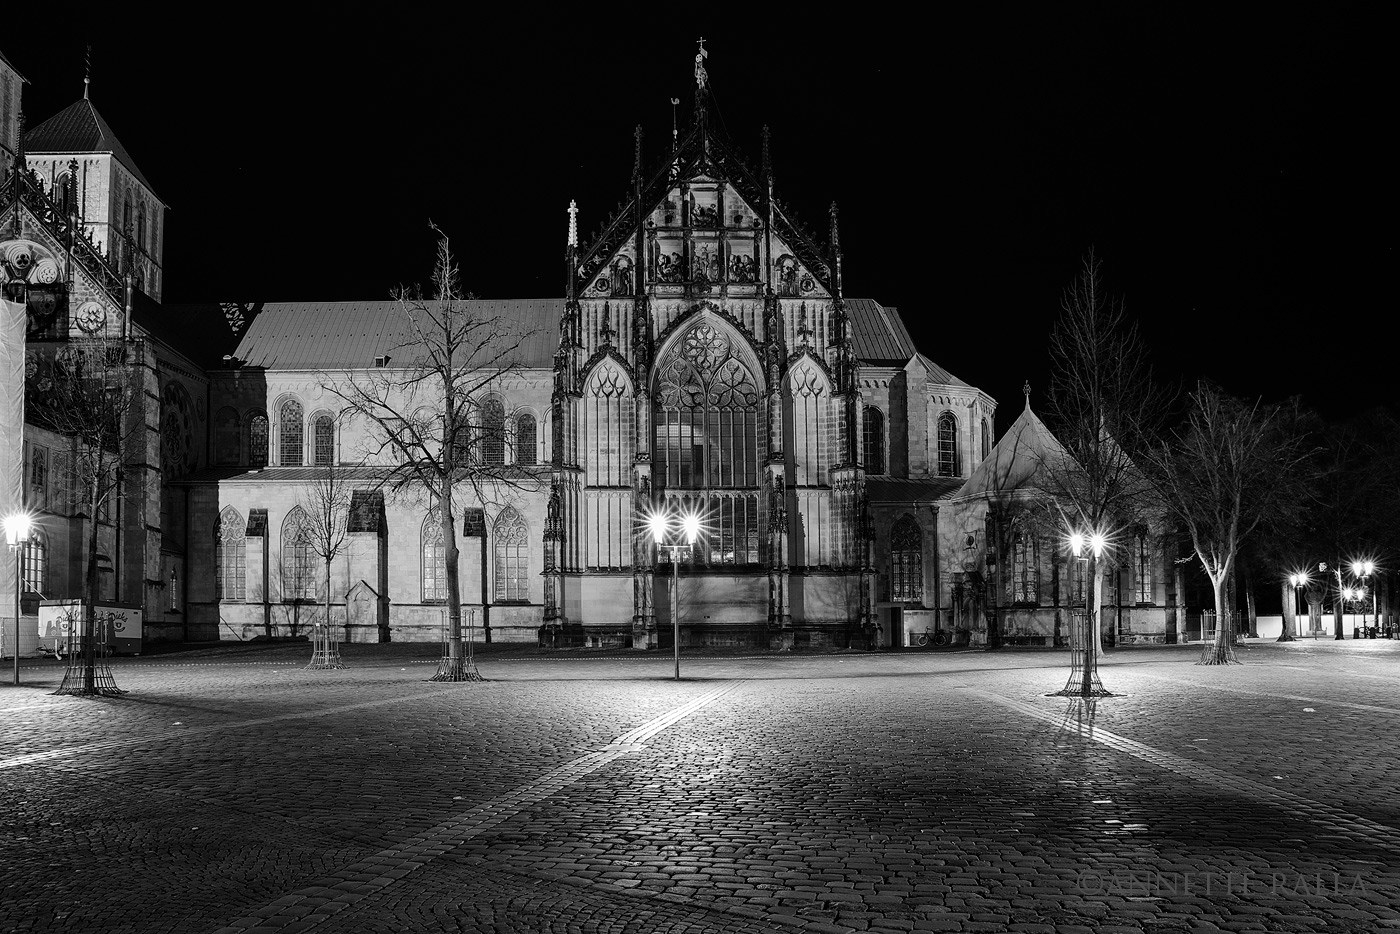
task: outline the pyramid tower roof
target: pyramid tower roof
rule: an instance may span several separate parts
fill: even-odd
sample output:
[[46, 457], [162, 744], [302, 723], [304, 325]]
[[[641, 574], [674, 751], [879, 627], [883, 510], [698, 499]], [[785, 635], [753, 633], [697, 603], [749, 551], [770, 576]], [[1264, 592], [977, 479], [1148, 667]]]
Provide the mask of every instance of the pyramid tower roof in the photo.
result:
[[154, 195], [155, 190], [108, 124], [88, 98], [84, 97], [25, 133], [24, 146], [26, 153], [33, 155], [56, 153], [104, 153], [112, 155]]

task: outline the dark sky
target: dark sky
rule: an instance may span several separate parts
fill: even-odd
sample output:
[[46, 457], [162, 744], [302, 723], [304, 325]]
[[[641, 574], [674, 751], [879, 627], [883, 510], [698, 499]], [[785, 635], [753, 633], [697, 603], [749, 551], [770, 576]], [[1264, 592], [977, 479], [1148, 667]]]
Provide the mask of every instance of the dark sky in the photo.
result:
[[995, 6], [979, 14], [831, 19], [774, 12], [771, 25], [713, 7], [712, 13], [627, 26], [622, 11], [599, 6], [593, 20], [456, 21], [387, 11], [371, 20], [335, 14], [313, 26], [249, 16], [201, 30], [165, 21], [166, 44], [134, 17], [90, 28], [31, 29], [43, 42], [4, 39], [4, 52], [28, 79], [24, 107], [33, 126], [81, 96], [85, 43], [93, 44], [93, 101], [168, 204], [165, 302], [372, 299], [431, 273], [430, 217], [451, 235], [467, 288], [484, 297], [562, 296], [567, 202], [576, 197], [585, 236], [627, 195], [635, 124], [643, 124], [648, 168], [669, 147], [673, 95], [683, 129], [691, 115], [695, 38], [705, 35], [717, 122], [757, 168], [762, 124], [770, 125], [778, 193], [810, 228], [825, 233], [829, 202], [839, 202], [846, 292], [899, 307], [923, 352], [1000, 400], [999, 431], [1022, 409], [1021, 384], [1047, 385], [1045, 338], [1087, 249], [1098, 251], [1108, 286], [1140, 324], [1161, 373], [1175, 379], [1213, 378], [1240, 395], [1301, 395], [1331, 416], [1374, 402], [1394, 403], [1385, 321], [1394, 316], [1395, 242], [1395, 74], [1382, 44], [1389, 27], [1348, 10], [1255, 17], [1120, 5], [1065, 10]]

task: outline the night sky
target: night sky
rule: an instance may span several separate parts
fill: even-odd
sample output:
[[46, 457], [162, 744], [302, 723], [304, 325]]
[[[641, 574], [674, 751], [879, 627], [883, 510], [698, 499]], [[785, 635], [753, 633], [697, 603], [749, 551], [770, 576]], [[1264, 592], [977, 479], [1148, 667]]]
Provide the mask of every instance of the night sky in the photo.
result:
[[1395, 243], [1395, 77], [1382, 22], [1354, 12], [1272, 12], [1264, 19], [1184, 9], [998, 7], [953, 16], [828, 20], [773, 11], [774, 24], [750, 22], [718, 5], [633, 27], [622, 8], [600, 7], [589, 21], [452, 19], [381, 12], [371, 21], [337, 13], [314, 25], [247, 14], [208, 30], [161, 21], [180, 41], [159, 43], [137, 16], [90, 28], [35, 24], [6, 30], [3, 51], [27, 79], [24, 110], [32, 127], [81, 96], [85, 45], [92, 43], [92, 100], [168, 204], [165, 302], [376, 299], [431, 274], [434, 220], [452, 237], [466, 287], [482, 297], [563, 296], [567, 202], [578, 199], [582, 235], [592, 233], [629, 190], [634, 125], [642, 123], [648, 171], [670, 147], [673, 96], [683, 131], [692, 115], [695, 38], [705, 36], [715, 122], [758, 169], [762, 124], [770, 125], [778, 195], [824, 239], [829, 203], [839, 203], [846, 293], [898, 306], [923, 353], [999, 399], [998, 432], [1021, 411], [1024, 380], [1043, 391], [1048, 379], [1045, 337], [1087, 249], [1096, 248], [1108, 286], [1141, 325], [1162, 376], [1187, 383], [1206, 375], [1239, 395], [1302, 396], [1329, 416], [1395, 400], [1383, 322], [1394, 315]]

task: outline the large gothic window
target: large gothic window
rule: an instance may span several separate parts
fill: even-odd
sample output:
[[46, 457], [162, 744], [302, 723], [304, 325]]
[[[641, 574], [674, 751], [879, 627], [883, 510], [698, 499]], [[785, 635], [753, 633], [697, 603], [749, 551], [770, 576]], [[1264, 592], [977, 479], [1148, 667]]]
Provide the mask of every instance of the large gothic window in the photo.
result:
[[885, 463], [884, 452], [885, 442], [884, 419], [880, 410], [872, 406], [866, 406], [863, 413], [862, 439], [863, 443], [863, 460], [867, 474], [877, 475], [885, 473]]
[[537, 423], [535, 417], [530, 414], [520, 414], [516, 420], [516, 433], [515, 444], [516, 448], [515, 461], [518, 465], [531, 466], [537, 464]]
[[252, 413], [249, 423], [249, 465], [255, 467], [261, 467], [266, 465], [268, 461], [269, 441], [269, 422], [265, 413], [259, 411]]
[[759, 562], [760, 532], [757, 519], [758, 489], [760, 392], [753, 373], [741, 357], [731, 335], [703, 320], [681, 336], [658, 371], [655, 427], [659, 485], [666, 489], [671, 508], [681, 507], [681, 500], [704, 517], [705, 533], [694, 552], [700, 560], [715, 564], [746, 564]]
[[242, 601], [246, 599], [246, 527], [243, 519], [235, 509], [228, 507], [219, 516], [214, 532], [216, 574], [215, 579], [215, 600], [228, 601]]
[[311, 521], [303, 509], [299, 506], [293, 508], [284, 521], [281, 540], [281, 572], [284, 601], [299, 600], [315, 600], [317, 596], [316, 564], [313, 557]]
[[1013, 533], [1011, 545], [1011, 571], [1012, 601], [1016, 603], [1038, 603], [1038, 575], [1036, 545], [1033, 534], [1026, 528], [1018, 528]]
[[904, 515], [894, 526], [891, 532], [891, 599], [895, 601], [922, 602], [923, 571], [922, 562], [923, 555], [922, 532], [912, 516]]
[[422, 595], [424, 603], [436, 603], [445, 602], [447, 597], [444, 536], [438, 511], [431, 511], [424, 522], [421, 534], [421, 567]]
[[828, 448], [834, 430], [829, 414], [829, 386], [824, 376], [815, 364], [807, 360], [794, 366], [791, 373], [793, 454], [796, 485], [801, 486], [827, 486]]
[[613, 362], [606, 362], [595, 370], [587, 382], [584, 400], [584, 460], [587, 484], [594, 487], [630, 486], [633, 455], [633, 423], [635, 408], [630, 383], [620, 369]]
[[21, 560], [21, 584], [24, 592], [46, 595], [46, 575], [48, 564], [48, 543], [44, 533], [37, 529], [33, 529], [28, 540], [22, 545]]
[[498, 516], [493, 529], [494, 580], [494, 592], [496, 601], [524, 601], [528, 599], [528, 559], [529, 553], [528, 530], [523, 519], [515, 509], [507, 508]]
[[313, 421], [313, 448], [314, 464], [320, 466], [332, 465], [334, 453], [334, 419], [328, 414], [322, 414], [315, 417]]
[[1144, 532], [1135, 536], [1134, 545], [1134, 566], [1136, 581], [1136, 603], [1153, 603], [1154, 580], [1151, 547], [1148, 537]]
[[299, 466], [303, 463], [304, 445], [304, 434], [303, 411], [301, 403], [295, 399], [285, 399], [278, 410], [278, 437], [279, 463], [283, 466]]
[[956, 477], [960, 475], [960, 466], [957, 447], [957, 423], [953, 413], [945, 411], [937, 419], [938, 475], [945, 477]]
[[482, 403], [480, 411], [480, 450], [482, 462], [488, 465], [503, 465], [505, 461], [506, 440], [505, 435], [505, 414], [503, 402], [497, 397], [489, 397]]

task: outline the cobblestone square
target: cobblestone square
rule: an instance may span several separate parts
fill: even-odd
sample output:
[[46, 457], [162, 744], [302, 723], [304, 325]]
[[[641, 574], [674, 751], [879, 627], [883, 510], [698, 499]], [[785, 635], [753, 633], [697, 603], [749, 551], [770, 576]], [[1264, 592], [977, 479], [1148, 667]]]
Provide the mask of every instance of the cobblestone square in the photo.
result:
[[1248, 642], [1239, 667], [1195, 667], [1196, 647], [1123, 648], [1107, 654], [1100, 672], [1113, 696], [1091, 703], [1050, 696], [1067, 678], [1065, 653], [1027, 650], [684, 657], [682, 682], [671, 680], [670, 656], [490, 648], [477, 659], [487, 683], [432, 684], [434, 645], [345, 646], [346, 670], [306, 671], [307, 645], [229, 647], [114, 660], [113, 673], [127, 695], [99, 700], [51, 696], [63, 672], [56, 662], [25, 661], [21, 684], [0, 691], [0, 850], [4, 882], [0, 930], [31, 932], [499, 932], [1174, 931], [1363, 932], [1400, 928], [1400, 796], [1395, 774], [1400, 642]]

